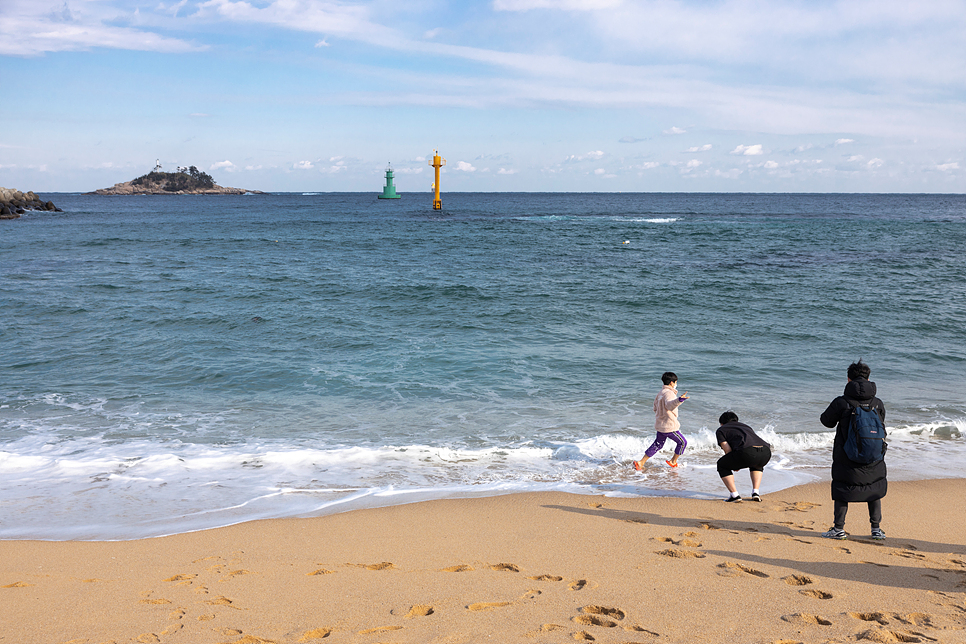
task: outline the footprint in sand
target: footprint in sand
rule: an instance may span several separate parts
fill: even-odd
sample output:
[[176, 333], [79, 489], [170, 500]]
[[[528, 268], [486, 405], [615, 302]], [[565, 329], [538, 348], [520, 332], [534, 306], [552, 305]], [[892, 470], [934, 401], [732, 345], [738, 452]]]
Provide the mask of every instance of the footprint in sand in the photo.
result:
[[239, 569], [228, 573], [225, 577], [219, 580], [220, 582], [228, 581], [235, 577], [243, 575], [252, 574], [249, 570]]
[[628, 625], [623, 627], [623, 630], [630, 632], [640, 633], [648, 635], [652, 637], [660, 637], [659, 633], [646, 629], [638, 625]]
[[796, 502], [785, 502], [785, 507], [780, 509], [784, 511], [788, 511], [807, 512], [817, 507], [821, 507], [821, 504], [813, 503], [811, 502], [800, 501]]
[[832, 599], [833, 595], [827, 592], [819, 590], [807, 589], [809, 590], [800, 590], [799, 592], [806, 596], [824, 600]]
[[233, 605], [233, 600], [223, 596], [220, 596], [210, 600], [206, 600], [204, 603], [208, 605], [217, 606], [225, 606], [233, 609], [240, 610], [241, 609]]
[[563, 577], [559, 576], [545, 574], [545, 575], [534, 576], [526, 577], [531, 580], [544, 581], [558, 582], [563, 581]]
[[336, 573], [333, 571], [329, 570], [322, 568], [306, 574], [306, 576], [327, 575]]
[[160, 635], [170, 635], [175, 633], [179, 631], [183, 628], [183, 624], [172, 624], [162, 631]]
[[363, 568], [367, 570], [374, 571], [390, 570], [396, 568], [394, 564], [390, 562], [379, 562], [381, 563], [369, 564], [353, 564], [349, 563], [345, 564], [346, 566]]
[[20, 581], [18, 581], [13, 583], [3, 586], [3, 588], [18, 588], [29, 587], [33, 585]]
[[594, 615], [602, 615], [619, 621], [625, 619], [625, 612], [617, 608], [611, 608], [595, 605], [589, 605], [579, 609], [582, 613]]
[[187, 581], [197, 577], [197, 574], [178, 574], [162, 581], [169, 582], [178, 582]]
[[832, 622], [820, 616], [803, 613], [797, 613], [790, 615], [786, 615], [781, 618], [784, 621], [791, 623], [828, 626], [832, 625]]
[[910, 632], [895, 631], [879, 628], [875, 628], [857, 634], [855, 639], [862, 640], [868, 640], [873, 642], [888, 643], [898, 642], [909, 643], [936, 642], [937, 640], [920, 633]]
[[157, 598], [155, 599], [143, 599], [139, 600], [139, 603], [144, 604], [151, 604], [156, 605], [169, 604], [173, 603], [171, 601], [163, 598]]
[[558, 624], [548, 623], [542, 625], [540, 629], [525, 633], [525, 636], [529, 638], [536, 638], [555, 631], [565, 630], [567, 628]]
[[852, 618], [868, 622], [874, 621], [882, 625], [886, 625], [889, 623], [884, 614], [879, 612], [860, 613], [850, 612], [847, 614]]
[[542, 590], [530, 589], [520, 597], [521, 600], [526, 599], [534, 599], [542, 594]]
[[361, 635], [365, 635], [400, 630], [404, 627], [400, 626], [382, 626], [363, 630], [358, 633]]
[[739, 563], [725, 562], [718, 565], [718, 567], [724, 570], [724, 576], [731, 576], [729, 573], [737, 574], [739, 571], [754, 576], [762, 578], [769, 578], [769, 575], [765, 573]]
[[326, 638], [332, 633], [331, 629], [323, 628], [317, 628], [309, 631], [306, 631], [298, 641], [299, 643], [309, 642], [313, 640], [322, 639]]
[[665, 550], [655, 552], [657, 554], [673, 558], [704, 558], [705, 554], [694, 551], [688, 551], [673, 549], [667, 549]]
[[578, 615], [571, 619], [576, 623], [585, 626], [590, 625], [611, 628], [618, 626], [616, 622], [606, 619], [596, 615]]
[[903, 616], [895, 613], [894, 617], [902, 623], [919, 627], [934, 628], [939, 628], [933, 622], [933, 616], [923, 613], [913, 613]]
[[416, 617], [425, 617], [434, 614], [434, 608], [429, 605], [414, 605], [405, 616], [406, 619], [412, 619]]
[[461, 572], [474, 571], [475, 569], [471, 566], [463, 564], [459, 564], [442, 569], [442, 572], [452, 572], [456, 573]]
[[520, 572], [520, 568], [516, 565], [511, 563], [499, 563], [501, 564], [492, 565], [488, 567], [492, 570], [499, 571], [516, 572]]
[[136, 641], [142, 644], [152, 644], [157, 643], [161, 641], [157, 635], [153, 633], [145, 633], [140, 635], [136, 639]]
[[595, 638], [590, 634], [585, 631], [580, 631], [573, 634], [573, 639], [580, 641], [595, 641]]
[[803, 575], [792, 575], [782, 579], [789, 585], [800, 586], [809, 585], [813, 583], [813, 581], [810, 577]]
[[575, 591], [579, 591], [586, 587], [588, 581], [583, 579], [579, 579], [581, 580], [576, 580], [569, 585], [569, 589]]
[[471, 611], [478, 611], [495, 609], [511, 605], [511, 602], [478, 602], [467, 606], [467, 609]]

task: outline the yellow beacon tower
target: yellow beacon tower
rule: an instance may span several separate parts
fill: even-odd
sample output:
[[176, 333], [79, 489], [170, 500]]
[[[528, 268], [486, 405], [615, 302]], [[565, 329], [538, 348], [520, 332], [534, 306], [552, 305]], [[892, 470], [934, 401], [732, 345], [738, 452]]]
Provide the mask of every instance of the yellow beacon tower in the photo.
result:
[[440, 187], [440, 168], [446, 165], [446, 160], [440, 157], [438, 150], [434, 150], [434, 155], [431, 161], [429, 161], [429, 165], [434, 167], [435, 171], [435, 180], [433, 185], [434, 195], [433, 210], [441, 210]]

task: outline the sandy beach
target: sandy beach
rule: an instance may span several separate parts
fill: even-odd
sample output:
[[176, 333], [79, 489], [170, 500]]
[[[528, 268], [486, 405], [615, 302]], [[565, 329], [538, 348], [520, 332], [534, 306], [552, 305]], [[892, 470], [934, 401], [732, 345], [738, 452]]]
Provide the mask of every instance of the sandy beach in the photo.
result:
[[138, 642], [251, 644], [265, 642], [454, 643], [492, 641], [547, 642], [595, 641], [600, 642], [966, 642], [966, 515], [962, 510], [966, 479], [892, 483], [883, 505], [886, 542], [871, 541], [865, 505], [851, 506], [846, 542], [820, 538], [832, 519], [827, 483], [792, 488], [739, 504], [679, 498], [619, 499], [550, 493], [435, 501], [314, 518], [262, 521], [176, 536], [125, 542], [0, 541], [0, 642], [92, 644]]

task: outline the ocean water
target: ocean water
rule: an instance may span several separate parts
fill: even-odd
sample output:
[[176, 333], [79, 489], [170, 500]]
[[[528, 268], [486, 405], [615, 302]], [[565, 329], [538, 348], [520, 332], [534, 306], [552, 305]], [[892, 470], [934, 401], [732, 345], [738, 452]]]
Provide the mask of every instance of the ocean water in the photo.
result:
[[[0, 223], [0, 539], [128, 539], [183, 532], [267, 517], [308, 516], [435, 498], [553, 489], [586, 494], [723, 497], [713, 435], [719, 413], [730, 408], [774, 445], [762, 492], [828, 478], [832, 435], [817, 419], [846, 383], [846, 365], [860, 357], [870, 364], [888, 413], [890, 479], [966, 476], [966, 195], [444, 194], [444, 211], [435, 214], [425, 193], [385, 202], [370, 194], [311, 193], [208, 197], [101, 197], [72, 194], [43, 195], [65, 210]], [[669, 446], [643, 474], [628, 466], [654, 439], [652, 403], [665, 370], [675, 371], [691, 397], [679, 412], [689, 447], [677, 471], [663, 465]]]

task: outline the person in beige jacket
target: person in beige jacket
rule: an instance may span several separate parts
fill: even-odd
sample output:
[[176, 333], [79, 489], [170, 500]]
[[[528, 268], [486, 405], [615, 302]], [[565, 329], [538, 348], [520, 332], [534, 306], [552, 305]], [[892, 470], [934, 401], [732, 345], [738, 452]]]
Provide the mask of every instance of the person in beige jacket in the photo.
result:
[[662, 376], [663, 387], [654, 400], [655, 426], [657, 437], [641, 459], [633, 462], [634, 468], [640, 471], [645, 463], [661, 449], [669, 438], [677, 444], [672, 458], [665, 462], [672, 468], [679, 467], [678, 460], [685, 450], [688, 442], [680, 431], [677, 408], [688, 398], [686, 391], [683, 396], [679, 396], [676, 387], [678, 377], [672, 372], [665, 372]]

